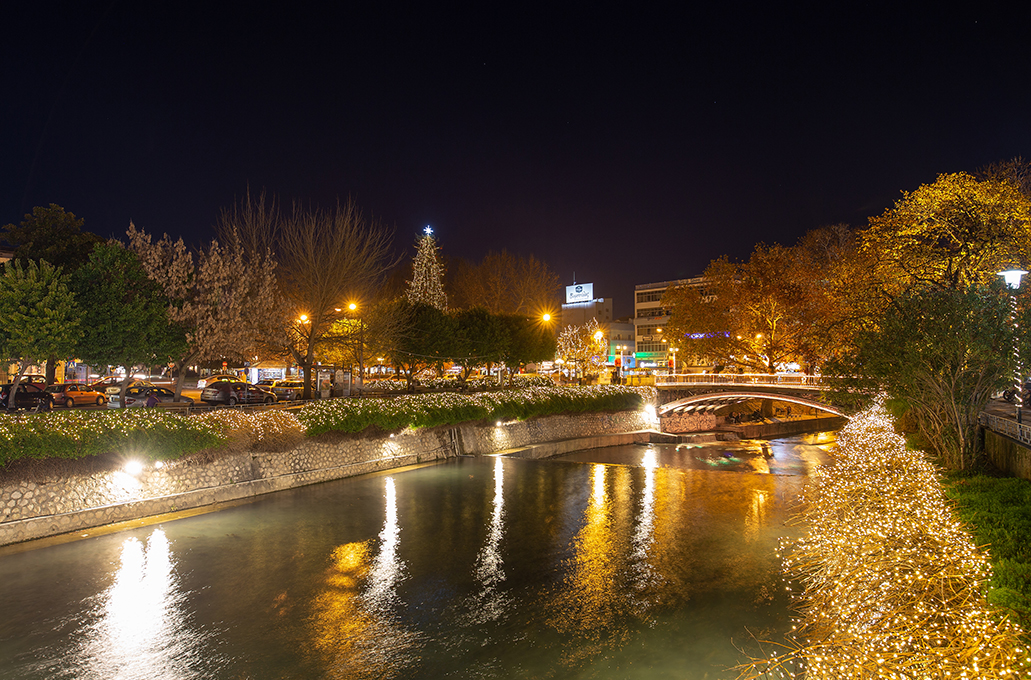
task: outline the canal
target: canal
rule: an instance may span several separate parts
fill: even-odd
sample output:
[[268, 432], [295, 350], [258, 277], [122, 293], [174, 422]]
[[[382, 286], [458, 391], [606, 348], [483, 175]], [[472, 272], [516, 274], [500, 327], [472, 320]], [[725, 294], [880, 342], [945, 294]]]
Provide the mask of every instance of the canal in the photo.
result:
[[71, 541], [0, 548], [0, 678], [67, 679], [465, 678], [730, 678], [751, 638], [775, 639], [790, 627], [789, 603], [775, 553], [779, 539], [798, 530], [784, 524], [810, 470], [829, 459], [832, 433], [769, 441], [611, 447], [540, 461], [501, 457], [462, 458], [437, 465], [342, 480], [278, 493], [220, 510]]

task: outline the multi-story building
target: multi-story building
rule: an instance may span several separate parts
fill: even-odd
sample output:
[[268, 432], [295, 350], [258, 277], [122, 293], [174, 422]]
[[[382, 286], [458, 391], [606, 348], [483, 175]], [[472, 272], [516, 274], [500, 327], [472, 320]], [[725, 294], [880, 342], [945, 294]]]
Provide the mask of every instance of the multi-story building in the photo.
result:
[[[655, 368], [666, 367], [672, 358], [667, 341], [663, 343], [666, 326], [669, 320], [669, 311], [662, 306], [662, 299], [668, 288], [680, 286], [700, 287], [705, 284], [703, 276], [694, 278], [635, 285], [635, 310], [634, 319], [636, 339], [636, 355], [637, 365], [642, 368]], [[686, 352], [679, 355], [678, 363], [682, 363], [688, 356]], [[686, 348], [677, 348], [682, 352]]]

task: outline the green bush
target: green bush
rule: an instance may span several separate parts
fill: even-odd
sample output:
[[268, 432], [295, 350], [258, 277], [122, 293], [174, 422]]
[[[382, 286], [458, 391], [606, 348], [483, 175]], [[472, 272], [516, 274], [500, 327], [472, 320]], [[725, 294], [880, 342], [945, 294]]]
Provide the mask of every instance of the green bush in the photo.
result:
[[214, 428], [193, 418], [159, 409], [126, 409], [98, 411], [60, 411], [22, 416], [0, 415], [0, 466], [18, 459], [82, 458], [112, 451], [131, 451], [154, 460], [177, 458], [207, 448], [219, 445], [224, 440]]
[[988, 547], [993, 565], [993, 574], [988, 595], [989, 601], [1010, 610], [1026, 631], [1031, 631], [1031, 482], [1022, 479], [993, 477], [982, 475], [966, 476], [961, 473], [952, 473], [944, 481], [945, 492], [957, 505], [958, 514], [974, 537], [976, 544]]
[[360, 432], [372, 425], [388, 432], [407, 428], [431, 427], [480, 420], [522, 420], [536, 416], [609, 410], [627, 410], [640, 408], [644, 400], [639, 390], [627, 387], [602, 386], [598, 387], [536, 387], [466, 395], [453, 393], [409, 395], [387, 400], [362, 399], [356, 400], [330, 400], [314, 402], [303, 407], [297, 415], [310, 437], [330, 431]]
[[303, 428], [308, 437], [331, 431], [360, 432], [371, 426], [390, 431], [482, 420], [521, 420], [536, 416], [590, 411], [635, 409], [641, 406], [647, 393], [640, 388], [605, 386], [601, 387], [535, 387], [467, 395], [451, 393], [400, 396], [393, 399], [340, 399], [315, 401], [303, 407], [296, 417], [282, 412], [252, 413], [217, 411], [195, 416], [187, 416], [161, 409], [67, 410], [16, 417], [0, 413], [0, 467], [16, 460], [56, 458], [75, 459], [111, 452], [128, 452], [153, 460], [172, 460], [204, 449], [226, 445], [231, 439], [261, 450], [282, 450], [290, 446]]

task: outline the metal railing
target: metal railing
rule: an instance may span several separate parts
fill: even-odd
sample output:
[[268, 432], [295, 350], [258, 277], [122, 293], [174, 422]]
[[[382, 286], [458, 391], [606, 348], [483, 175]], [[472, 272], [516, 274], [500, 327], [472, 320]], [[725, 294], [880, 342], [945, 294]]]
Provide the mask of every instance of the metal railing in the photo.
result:
[[655, 385], [764, 385], [794, 387], [814, 387], [821, 388], [827, 386], [821, 375], [789, 374], [708, 374], [693, 373], [689, 374], [655, 374]]
[[1031, 446], [1031, 426], [1019, 423], [1014, 420], [997, 416], [982, 412], [979, 416], [979, 424], [995, 432], [1009, 437], [1027, 445]]

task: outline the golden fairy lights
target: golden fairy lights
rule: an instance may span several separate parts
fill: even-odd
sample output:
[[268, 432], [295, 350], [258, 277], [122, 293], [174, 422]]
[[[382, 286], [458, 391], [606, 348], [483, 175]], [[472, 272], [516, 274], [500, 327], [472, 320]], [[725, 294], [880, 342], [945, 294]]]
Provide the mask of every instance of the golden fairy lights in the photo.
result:
[[818, 470], [804, 492], [799, 521], [808, 528], [807, 535], [786, 547], [785, 570], [803, 587], [797, 603], [800, 616], [782, 654], [757, 659], [739, 668], [739, 678], [805, 677], [809, 679], [892, 678], [911, 680], [927, 678], [1018, 678], [1029, 672], [1027, 653], [1020, 641], [1021, 629], [987, 604], [985, 592], [992, 567], [957, 519], [938, 482], [936, 470], [923, 454], [906, 449], [904, 440], [894, 432], [889, 414], [879, 404], [853, 419], [838, 436], [839, 450], [835, 465]]
[[333, 430], [359, 432], [372, 425], [386, 432], [485, 419], [507, 423], [535, 416], [584, 411], [633, 409], [655, 400], [655, 388], [618, 386], [558, 387], [548, 385], [470, 394], [444, 393], [400, 396], [392, 399], [322, 400], [305, 405], [296, 415], [287, 411], [220, 409], [192, 416], [161, 409], [131, 409], [54, 412], [17, 417], [0, 413], [0, 466], [20, 458], [81, 458], [113, 451], [128, 451], [149, 459], [174, 458], [207, 448], [225, 446], [263, 451], [284, 451], [296, 446], [302, 438]]
[[584, 387], [536, 387], [470, 394], [443, 393], [400, 396], [392, 399], [324, 400], [308, 404], [297, 415], [309, 435], [335, 430], [359, 432], [372, 425], [387, 431], [477, 420], [506, 421], [556, 413], [611, 409], [615, 410], [633, 408], [654, 397], [654, 388], [639, 388], [609, 385]]

